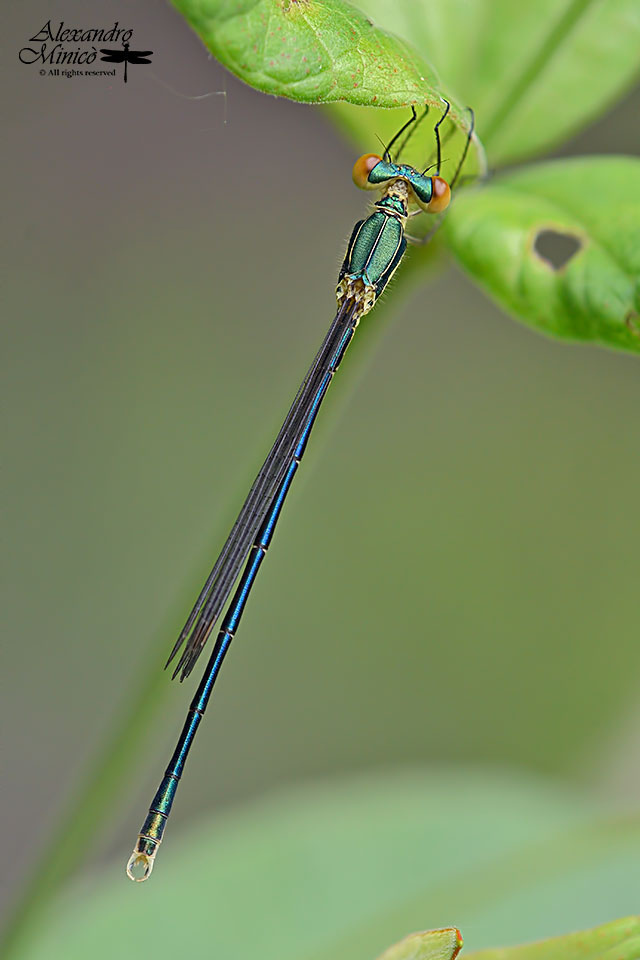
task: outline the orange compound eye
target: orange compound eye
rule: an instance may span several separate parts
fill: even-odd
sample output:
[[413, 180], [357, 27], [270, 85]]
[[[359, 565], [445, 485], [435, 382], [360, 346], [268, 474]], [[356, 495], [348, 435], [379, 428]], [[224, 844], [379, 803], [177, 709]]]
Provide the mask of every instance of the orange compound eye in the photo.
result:
[[431, 200], [427, 207], [428, 212], [433, 213], [439, 213], [446, 209], [450, 202], [451, 194], [450, 187], [446, 180], [438, 176], [432, 177], [433, 191]]
[[369, 172], [383, 159], [379, 156], [374, 154], [367, 154], [360, 157], [356, 162], [353, 168], [352, 175], [353, 181], [356, 186], [361, 189], [379, 189], [379, 184], [369, 184], [368, 180]]

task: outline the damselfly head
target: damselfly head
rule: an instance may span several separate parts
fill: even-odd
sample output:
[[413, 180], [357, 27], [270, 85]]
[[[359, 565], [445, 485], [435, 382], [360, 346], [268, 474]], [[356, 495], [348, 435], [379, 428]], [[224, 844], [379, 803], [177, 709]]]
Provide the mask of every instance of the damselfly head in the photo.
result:
[[425, 212], [440, 213], [449, 205], [451, 193], [448, 182], [439, 176], [429, 176], [406, 164], [397, 164], [373, 154], [367, 154], [360, 157], [353, 166], [352, 177], [356, 186], [363, 190], [385, 189], [393, 180], [402, 180], [410, 186], [411, 199]]

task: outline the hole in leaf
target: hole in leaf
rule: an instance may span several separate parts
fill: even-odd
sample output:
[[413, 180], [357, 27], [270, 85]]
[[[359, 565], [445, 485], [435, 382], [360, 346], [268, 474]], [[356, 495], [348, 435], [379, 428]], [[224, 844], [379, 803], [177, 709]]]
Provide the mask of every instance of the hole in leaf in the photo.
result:
[[582, 240], [570, 234], [562, 233], [552, 230], [541, 230], [536, 236], [533, 247], [534, 251], [538, 257], [544, 261], [555, 271], [561, 271], [582, 247]]

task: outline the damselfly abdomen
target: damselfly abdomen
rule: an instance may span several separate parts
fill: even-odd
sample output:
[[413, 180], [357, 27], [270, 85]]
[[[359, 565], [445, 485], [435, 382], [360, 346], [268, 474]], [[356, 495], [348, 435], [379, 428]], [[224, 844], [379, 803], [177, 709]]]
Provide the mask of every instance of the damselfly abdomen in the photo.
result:
[[[392, 160], [391, 149], [406, 130], [398, 155], [419, 123], [416, 111], [387, 146], [382, 157], [375, 154], [362, 155], [353, 168], [353, 180], [359, 188], [380, 192], [371, 214], [355, 225], [337, 281], [337, 313], [298, 391], [278, 435], [251, 488], [238, 517], [169, 657], [169, 663], [180, 653], [173, 676], [188, 677], [219, 618], [237, 580], [236, 589], [221, 624], [211, 656], [190, 707], [180, 738], [141, 830], [126, 871], [131, 879], [142, 882], [150, 875], [186, 759], [225, 656], [235, 634], [256, 576], [273, 536], [280, 512], [297, 470], [322, 401], [362, 317], [372, 309], [403, 258], [409, 238], [405, 231], [408, 219], [423, 212], [440, 214], [450, 202], [450, 184], [440, 176], [441, 152], [439, 129], [450, 108], [446, 102], [446, 111], [434, 126], [437, 156], [434, 175]], [[473, 113], [466, 143], [451, 184], [455, 185], [465, 159], [473, 129]]]

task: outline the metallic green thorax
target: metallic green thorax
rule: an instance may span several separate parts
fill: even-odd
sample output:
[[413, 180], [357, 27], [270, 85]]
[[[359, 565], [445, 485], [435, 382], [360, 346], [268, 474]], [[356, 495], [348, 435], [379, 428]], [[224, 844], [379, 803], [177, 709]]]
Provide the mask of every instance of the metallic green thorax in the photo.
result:
[[374, 204], [374, 210], [368, 218], [356, 224], [349, 242], [344, 262], [341, 268], [336, 293], [339, 304], [351, 297], [358, 305], [358, 319], [371, 309], [402, 259], [407, 243], [404, 233], [408, 212], [410, 188], [404, 179], [394, 179], [385, 184], [383, 196]]

